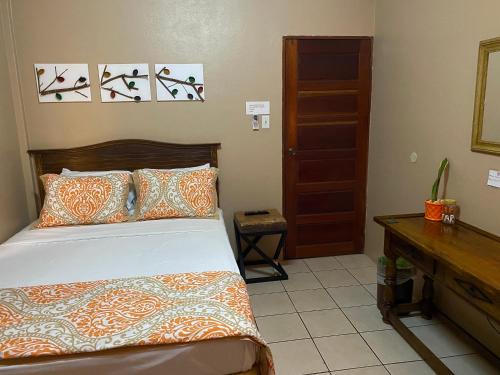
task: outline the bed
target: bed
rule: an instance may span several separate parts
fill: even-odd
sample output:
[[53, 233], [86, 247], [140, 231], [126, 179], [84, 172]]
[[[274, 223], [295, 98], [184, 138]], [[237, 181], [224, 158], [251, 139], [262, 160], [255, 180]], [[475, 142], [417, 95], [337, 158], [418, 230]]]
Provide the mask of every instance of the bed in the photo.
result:
[[[7, 301], [20, 301], [18, 290], [39, 293], [40, 285], [77, 285], [105, 280], [156, 280], [160, 275], [171, 282], [178, 282], [177, 275], [236, 275], [238, 271], [223, 222], [223, 213], [219, 210], [217, 219], [171, 219], [98, 225], [58, 227], [48, 229], [34, 230], [29, 226], [0, 246], [0, 297]], [[81, 374], [96, 373], [119, 374], [246, 374], [273, 373], [270, 355], [265, 345], [254, 337], [243, 337], [220, 337], [192, 342], [149, 345], [127, 345], [83, 352], [57, 355], [23, 356], [0, 360], [0, 374]], [[59, 173], [63, 167], [75, 170], [133, 170], [143, 168], [180, 168], [208, 163], [217, 168], [217, 150], [220, 144], [181, 145], [139, 140], [121, 140], [84, 147], [69, 149], [31, 151], [37, 176], [47, 173]], [[40, 186], [36, 197], [38, 209], [42, 205], [44, 193]], [[42, 291], [52, 297], [54, 290]], [[3, 316], [0, 304], [0, 322]], [[249, 299], [245, 291], [243, 298]]]

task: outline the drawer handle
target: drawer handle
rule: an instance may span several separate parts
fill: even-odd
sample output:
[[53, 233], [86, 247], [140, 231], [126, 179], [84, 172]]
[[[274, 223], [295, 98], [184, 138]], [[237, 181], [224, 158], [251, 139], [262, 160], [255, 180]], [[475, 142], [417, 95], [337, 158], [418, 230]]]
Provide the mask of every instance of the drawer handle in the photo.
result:
[[455, 282], [463, 289], [472, 297], [491, 304], [493, 303], [489, 297], [485, 294], [481, 290], [471, 283], [467, 281], [456, 278], [454, 278]]

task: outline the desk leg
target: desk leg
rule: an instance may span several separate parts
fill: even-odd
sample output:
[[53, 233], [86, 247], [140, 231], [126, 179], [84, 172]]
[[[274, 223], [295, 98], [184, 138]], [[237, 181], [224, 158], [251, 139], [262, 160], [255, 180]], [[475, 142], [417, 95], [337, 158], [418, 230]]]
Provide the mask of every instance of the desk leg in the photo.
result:
[[429, 276], [424, 275], [424, 284], [423, 288], [422, 295], [421, 307], [422, 317], [426, 319], [432, 319], [433, 307], [433, 298], [434, 294], [433, 281]]
[[381, 313], [382, 313], [384, 323], [391, 324], [390, 317], [391, 310], [395, 307], [396, 285], [397, 270], [396, 267], [396, 254], [392, 251], [391, 244], [391, 235], [389, 231], [385, 229], [384, 242], [384, 253], [387, 259], [386, 269], [385, 276], [384, 299]]

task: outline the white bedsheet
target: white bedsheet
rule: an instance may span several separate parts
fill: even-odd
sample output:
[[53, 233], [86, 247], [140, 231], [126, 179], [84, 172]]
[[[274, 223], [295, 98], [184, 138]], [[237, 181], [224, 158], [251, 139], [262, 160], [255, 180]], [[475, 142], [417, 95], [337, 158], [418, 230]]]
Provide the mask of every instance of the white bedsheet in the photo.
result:
[[221, 211], [218, 219], [172, 219], [112, 224], [34, 229], [27, 227], [0, 246], [0, 288], [89, 281], [128, 277], [157, 275], [188, 272], [199, 272], [221, 270], [238, 271], [233, 252], [229, 243]]
[[[239, 272], [229, 243], [221, 211], [218, 219], [174, 219], [114, 224], [36, 229], [27, 227], [0, 246], [0, 288], [100, 280], [126, 277], [220, 270]], [[229, 341], [220, 340], [179, 345], [143, 348], [144, 350], [126, 354], [114, 353], [101, 357], [99, 353], [72, 358], [50, 358], [40, 363], [5, 366], [0, 362], [0, 374], [10, 375], [33, 374], [41, 375], [72, 374], [127, 374], [154, 375], [158, 374], [187, 375], [216, 375], [242, 372], [251, 368], [256, 359], [256, 345], [248, 339], [244, 339]]]

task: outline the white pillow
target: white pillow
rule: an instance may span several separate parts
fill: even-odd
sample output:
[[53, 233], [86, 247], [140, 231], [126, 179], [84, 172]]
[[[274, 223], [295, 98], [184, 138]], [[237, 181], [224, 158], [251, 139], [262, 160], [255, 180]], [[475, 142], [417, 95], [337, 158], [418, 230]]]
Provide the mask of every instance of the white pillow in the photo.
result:
[[[199, 166], [183, 168], [165, 169], [155, 169], [153, 170], [166, 171], [183, 172], [194, 171], [198, 170], [209, 169], [211, 164], [207, 163]], [[143, 168], [146, 170], [152, 170], [152, 168]]]
[[78, 177], [93, 176], [97, 177], [106, 175], [112, 173], [126, 173], [130, 175], [132, 174], [132, 172], [123, 170], [101, 171], [73, 171], [66, 168], [63, 168], [61, 172], [62, 177], [63, 176], [70, 177]]
[[[128, 171], [117, 170], [107, 171], [73, 171], [66, 168], [63, 168], [60, 175], [67, 177], [82, 177], [91, 176], [98, 177], [114, 173], [126, 173], [132, 176], [132, 172]], [[136, 194], [135, 188], [132, 182], [129, 185], [129, 191], [127, 200], [126, 205], [129, 215], [133, 215], [135, 210]]]

